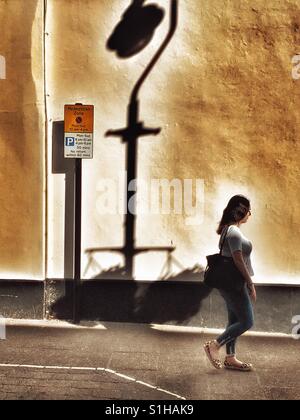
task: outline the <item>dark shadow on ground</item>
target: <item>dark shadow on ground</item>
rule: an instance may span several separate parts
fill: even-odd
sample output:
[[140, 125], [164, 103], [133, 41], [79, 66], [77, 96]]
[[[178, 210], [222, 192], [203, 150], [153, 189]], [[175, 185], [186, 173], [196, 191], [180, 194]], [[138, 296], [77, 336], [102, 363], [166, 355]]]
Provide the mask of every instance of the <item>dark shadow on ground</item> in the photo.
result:
[[[112, 272], [103, 273], [100, 278], [82, 282], [80, 290], [80, 319], [88, 321], [118, 322], [159, 323], [170, 323], [178, 325], [186, 323], [200, 312], [203, 300], [209, 296], [211, 290], [206, 288], [201, 280], [203, 276], [203, 270], [197, 266], [195, 268], [186, 270], [167, 280], [152, 283], [121, 280], [112, 280]], [[52, 280], [50, 285], [53, 291], [48, 294], [51, 300], [51, 296], [55, 298], [53, 302], [49, 302], [50, 309], [49, 314], [50, 318], [63, 319], [72, 319], [72, 281], [66, 282], [64, 286], [62, 282]], [[118, 270], [112, 270], [116, 274]]]
[[167, 280], [156, 282], [146, 285], [140, 287], [136, 296], [134, 314], [140, 322], [148, 322], [162, 324], [170, 322], [177, 324], [187, 323], [192, 317], [198, 314], [201, 310], [202, 301], [210, 294], [211, 290], [206, 287], [201, 280], [203, 279], [203, 271], [200, 266], [196, 266], [192, 269], [188, 269], [174, 276], [169, 277]]

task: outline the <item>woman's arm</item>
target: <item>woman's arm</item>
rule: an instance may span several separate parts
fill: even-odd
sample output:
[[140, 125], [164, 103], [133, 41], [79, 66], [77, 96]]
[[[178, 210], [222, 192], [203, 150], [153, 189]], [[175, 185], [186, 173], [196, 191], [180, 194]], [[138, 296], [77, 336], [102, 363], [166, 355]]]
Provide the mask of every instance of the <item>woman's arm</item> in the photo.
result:
[[234, 262], [237, 267], [242, 274], [245, 280], [250, 287], [253, 283], [243, 258], [242, 251], [236, 251], [232, 253], [232, 254]]
[[237, 267], [242, 274], [246, 282], [252, 298], [255, 302], [256, 300], [256, 292], [255, 287], [252, 280], [245, 263], [243, 258], [242, 251], [236, 251], [232, 253], [232, 254], [234, 262]]

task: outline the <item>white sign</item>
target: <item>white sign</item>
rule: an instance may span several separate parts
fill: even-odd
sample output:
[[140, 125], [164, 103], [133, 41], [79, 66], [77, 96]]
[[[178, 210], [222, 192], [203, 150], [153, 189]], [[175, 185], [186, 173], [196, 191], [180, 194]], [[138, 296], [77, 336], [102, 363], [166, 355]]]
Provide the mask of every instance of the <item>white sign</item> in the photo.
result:
[[65, 133], [65, 143], [64, 152], [65, 150], [64, 157], [67, 158], [72, 158], [93, 159], [93, 134], [89, 133]]

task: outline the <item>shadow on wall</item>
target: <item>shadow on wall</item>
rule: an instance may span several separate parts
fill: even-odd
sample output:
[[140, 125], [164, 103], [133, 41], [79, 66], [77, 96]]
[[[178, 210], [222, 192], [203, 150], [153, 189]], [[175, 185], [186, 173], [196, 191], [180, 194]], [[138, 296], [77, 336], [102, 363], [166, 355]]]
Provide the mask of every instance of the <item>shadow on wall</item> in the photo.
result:
[[[103, 270], [91, 280], [83, 281], [79, 290], [80, 298], [80, 319], [117, 322], [163, 323], [171, 322], [177, 324], [185, 323], [201, 311], [202, 301], [210, 294], [210, 290], [202, 284], [205, 268], [197, 265], [191, 269], [184, 269], [176, 275], [172, 275], [172, 265], [182, 266], [173, 256], [174, 247], [169, 248], [154, 248], [154, 250], [168, 251], [168, 257], [161, 278], [164, 280], [151, 283], [138, 282], [131, 279], [128, 283], [128, 274], [125, 267], [118, 266]], [[65, 282], [48, 281], [47, 294], [47, 305], [49, 309], [49, 317], [57, 319], [72, 319], [74, 288], [73, 290], [74, 244], [74, 180], [75, 162], [71, 159], [64, 159], [64, 121], [53, 122], [52, 174], [65, 174], [66, 185], [65, 196], [64, 269], [64, 276]], [[136, 249], [135, 252], [148, 252], [151, 248]], [[93, 253], [100, 250], [88, 250], [92, 259]], [[94, 263], [91, 259], [90, 264]]]
[[145, 0], [132, 0], [132, 3], [124, 13], [120, 22], [116, 27], [107, 44], [108, 49], [117, 53], [118, 57], [124, 59], [132, 57], [140, 52], [149, 44], [153, 37], [155, 30], [161, 23], [164, 17], [164, 11], [154, 4], [144, 5]]
[[[93, 280], [82, 282], [80, 289], [80, 319], [114, 322], [164, 323], [183, 324], [201, 312], [203, 300], [207, 298], [211, 291], [202, 282], [204, 272], [201, 267], [197, 266], [167, 279], [169, 281], [160, 281], [149, 283], [119, 280], [112, 280], [113, 276], [117, 272], [116, 268], [102, 274]], [[72, 319], [72, 300], [73, 286], [72, 281], [67, 281], [63, 286], [61, 281], [52, 281], [55, 299], [49, 304], [50, 310], [49, 317], [57, 319]]]
[[[117, 130], [109, 130], [105, 135], [120, 138], [127, 145], [126, 156], [127, 188], [128, 209], [126, 213], [125, 228], [125, 243], [123, 247], [119, 249], [98, 249], [90, 250], [91, 253], [104, 251], [119, 252], [124, 255], [125, 263], [121, 275], [128, 280], [134, 280], [134, 259], [138, 254], [151, 251], [166, 252], [170, 253], [176, 248], [164, 247], [146, 247], [140, 250], [136, 246], [136, 211], [137, 207], [136, 196], [138, 192], [132, 185], [136, 185], [138, 160], [138, 145], [140, 137], [157, 135], [161, 132], [161, 128], [153, 128], [145, 127], [144, 122], [140, 118], [140, 109], [139, 94], [142, 87], [149, 75], [168, 46], [176, 31], [178, 20], [178, 0], [170, 0], [170, 24], [168, 32], [162, 42], [156, 53], [141, 75], [134, 87], [130, 96], [127, 111], [127, 127]], [[145, 5], [145, 0], [133, 0], [129, 7], [122, 16], [121, 21], [116, 27], [107, 44], [107, 48], [112, 51], [116, 51], [118, 56], [122, 58], [128, 58], [142, 51], [150, 42], [154, 34], [156, 29], [160, 24], [164, 16], [164, 11], [154, 4], [150, 5]], [[130, 34], [126, 38], [124, 34]]]
[[196, 266], [192, 269], [187, 269], [176, 275], [165, 279], [169, 281], [160, 281], [139, 286], [135, 296], [134, 309], [134, 315], [137, 322], [154, 323], [162, 324], [171, 322], [179, 325], [187, 322], [192, 318], [201, 312], [202, 301], [208, 297], [211, 291], [199, 280], [203, 279], [204, 273], [200, 266]]
[[[128, 209], [125, 224], [125, 245], [119, 249], [99, 248], [87, 250], [89, 262], [93, 263], [93, 254], [99, 252], [117, 252], [124, 256], [125, 266], [112, 267], [108, 270], [103, 270], [91, 280], [82, 282], [78, 291], [80, 296], [80, 310], [79, 319], [90, 320], [124, 322], [161, 323], [171, 322], [177, 324], [184, 323], [200, 312], [202, 302], [211, 292], [202, 283], [204, 268], [196, 266], [192, 269], [185, 269], [173, 277], [171, 267], [174, 262], [179, 266], [173, 255], [176, 247], [154, 247], [136, 248], [136, 192], [128, 188], [128, 202], [134, 203], [134, 208]], [[159, 49], [143, 73], [133, 89], [128, 107], [127, 128], [108, 131], [107, 136], [120, 137], [127, 146], [127, 159], [126, 168], [128, 175], [128, 185], [137, 178], [138, 141], [140, 137], [160, 134], [160, 128], [146, 128], [139, 115], [139, 91], [174, 35], [177, 27], [178, 0], [170, 0], [170, 28]], [[144, 0], [133, 0], [131, 6], [127, 9], [108, 42], [108, 48], [117, 52], [119, 57], [127, 58], [141, 51], [151, 40], [155, 30], [162, 20], [165, 13], [155, 5], [144, 6]], [[56, 122], [53, 127], [53, 173], [66, 173], [65, 256], [65, 279], [72, 278], [73, 256], [73, 232], [74, 220], [68, 216], [74, 214], [74, 164], [66, 161], [63, 157], [63, 122]], [[150, 283], [140, 283], [135, 281], [133, 273], [134, 259], [137, 255], [148, 251], [164, 252], [168, 254], [165, 273], [161, 281]], [[72, 319], [73, 281], [66, 281], [65, 286], [52, 302], [50, 297], [50, 316], [59, 319]], [[124, 39], [124, 34], [127, 30], [130, 36]]]
[[74, 275], [74, 227], [75, 219], [74, 221], [75, 201], [75, 159], [64, 159], [64, 121], [58, 121], [53, 123], [52, 140], [52, 174], [65, 174], [65, 209], [64, 224], [65, 228], [64, 237], [64, 279], [72, 279]]

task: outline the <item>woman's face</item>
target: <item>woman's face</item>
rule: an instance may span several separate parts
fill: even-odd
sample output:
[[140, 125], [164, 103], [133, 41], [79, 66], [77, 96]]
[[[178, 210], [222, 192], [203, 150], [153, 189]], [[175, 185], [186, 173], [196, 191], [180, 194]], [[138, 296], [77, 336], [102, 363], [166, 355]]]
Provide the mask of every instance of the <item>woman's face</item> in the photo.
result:
[[245, 217], [241, 222], [241, 224], [243, 224], [247, 223], [249, 219], [252, 214], [252, 210], [250, 209]]

